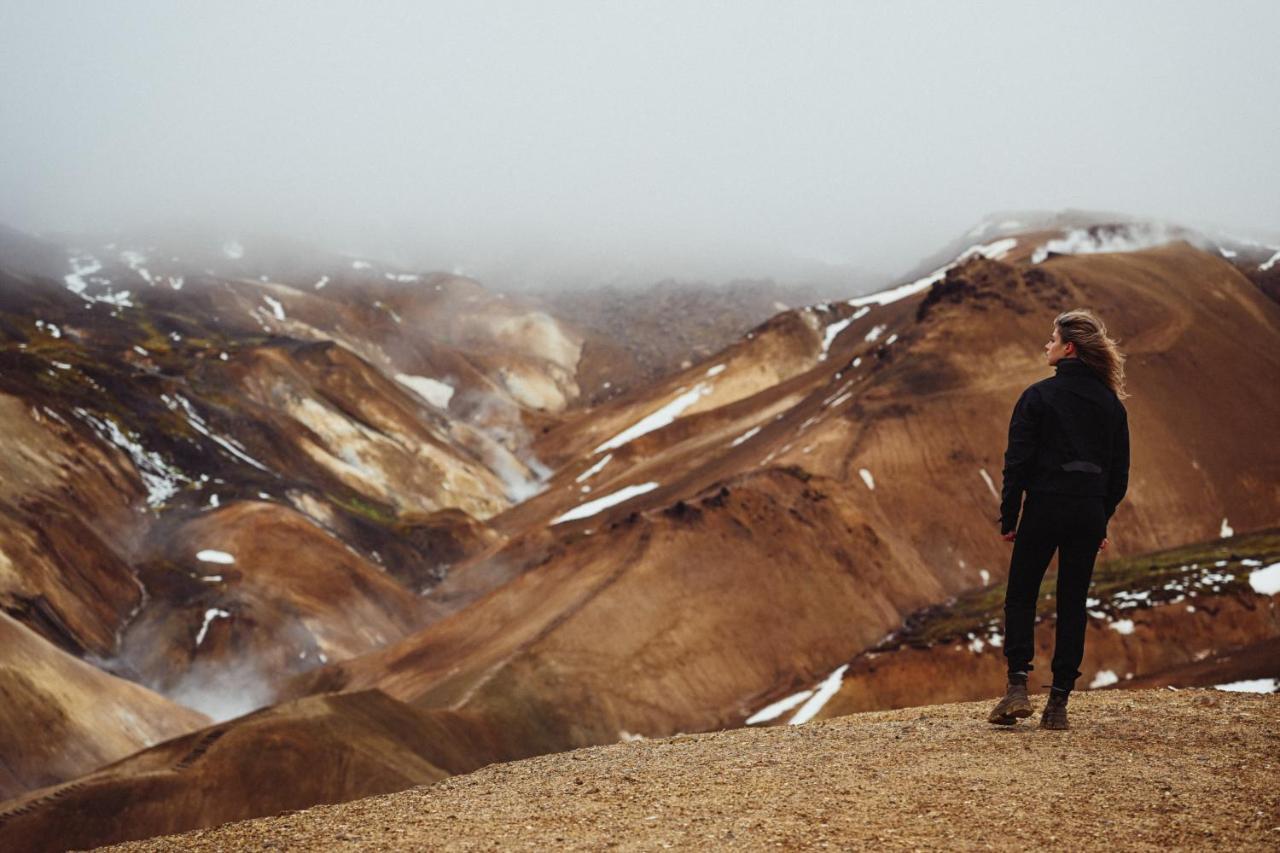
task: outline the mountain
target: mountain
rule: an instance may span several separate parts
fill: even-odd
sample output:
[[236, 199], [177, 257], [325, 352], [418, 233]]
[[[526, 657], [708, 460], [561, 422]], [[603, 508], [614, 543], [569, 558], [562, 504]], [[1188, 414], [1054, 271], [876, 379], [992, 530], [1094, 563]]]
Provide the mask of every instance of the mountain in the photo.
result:
[[[1112, 523], [1117, 557], [1141, 554], [1169, 542], [1219, 534], [1229, 517], [1242, 532], [1275, 523], [1280, 459], [1263, 436], [1280, 403], [1267, 389], [1276, 364], [1265, 344], [1277, 334], [1277, 308], [1227, 262], [1182, 244], [1124, 254], [1065, 255], [1030, 265], [1035, 246], [1009, 239], [1000, 245], [1004, 260], [973, 256], [902, 298], [866, 298], [782, 315], [724, 352], [648, 391], [611, 402], [542, 435], [534, 448], [559, 470], [543, 492], [493, 521], [511, 535], [501, 544], [460, 565], [427, 597], [441, 606], [440, 620], [376, 652], [310, 671], [295, 682], [292, 693], [377, 687], [417, 707], [473, 711], [493, 731], [510, 735], [512, 757], [608, 742], [631, 732], [657, 736], [736, 723], [785, 689], [816, 680], [896, 629], [917, 609], [1004, 577], [1008, 545], [994, 535], [999, 469], [1010, 399], [1044, 373], [1028, 343], [1047, 336], [1054, 312], [1079, 304], [1092, 305], [1119, 330], [1130, 357], [1130, 424], [1136, 436], [1131, 494]], [[1238, 399], [1254, 399], [1258, 418], [1226, 423], [1214, 416]], [[1274, 634], [1274, 619], [1255, 624], [1257, 640]]]
[[[1280, 452], [1269, 438], [1280, 411], [1275, 385], [1280, 306], [1230, 258], [1182, 239], [1142, 248], [1156, 229], [1124, 222], [1023, 230], [999, 223], [898, 286], [776, 313], [708, 358], [591, 404], [588, 331], [458, 276], [396, 270], [362, 258], [281, 256], [272, 274], [248, 244], [187, 255], [117, 245], [109, 252], [28, 244], [21, 265], [0, 259], [0, 409], [7, 453], [0, 455], [0, 555], [1, 610], [48, 645], [135, 686], [171, 727], [134, 738], [143, 751], [75, 778], [79, 764], [8, 804], [23, 820], [5, 826], [59, 826], [59, 802], [74, 803], [85, 839], [114, 837], [119, 798], [138, 802], [128, 818], [134, 838], [392, 790], [494, 763], [631, 739], [744, 726], [764, 709], [809, 690], [806, 714], [978, 697], [1002, 686], [990, 621], [1009, 554], [996, 532], [997, 490], [1009, 413], [1023, 387], [1050, 373], [1039, 351], [1057, 312], [1082, 305], [1098, 310], [1126, 350], [1134, 453], [1129, 495], [1114, 519], [1098, 576], [1112, 587], [1090, 636], [1089, 678], [1219, 680], [1205, 662], [1256, 681], [1276, 636], [1276, 589], [1247, 580], [1275, 560]], [[184, 794], [254, 770], [254, 746], [284, 731], [315, 756], [204, 805]], [[1165, 583], [1202, 584], [1211, 553], [1216, 575], [1192, 611], [1156, 592]], [[187, 754], [214, 736], [225, 767], [192, 774]], [[312, 746], [314, 715], [332, 720], [333, 751]], [[31, 766], [50, 748], [38, 738], [9, 747]], [[387, 743], [419, 759], [410, 769], [388, 760]], [[156, 767], [178, 771], [162, 792], [149, 787]], [[369, 766], [367, 787], [341, 768]], [[178, 705], [214, 719], [161, 714]], [[121, 744], [117, 723], [99, 734]]]
[[[0, 239], [0, 406], [4, 451], [0, 456], [0, 607], [23, 638], [5, 649], [13, 658], [8, 697], [17, 719], [37, 719], [65, 704], [68, 718], [43, 737], [14, 738], [3, 758], [12, 771], [7, 794], [79, 773], [159, 740], [269, 703], [282, 679], [329, 660], [369, 651], [418, 626], [424, 606], [420, 593], [438, 581], [448, 565], [499, 536], [485, 521], [539, 488], [544, 471], [527, 449], [531, 431], [575, 399], [579, 336], [544, 313], [488, 294], [479, 284], [451, 276], [392, 272], [368, 261], [331, 258], [283, 268], [280, 277], [245, 278], [249, 255], [238, 243], [186, 260], [152, 246], [66, 247], [6, 231]], [[49, 702], [45, 692], [77, 671], [78, 690], [118, 694], [118, 713], [83, 714], [82, 697]], [[86, 740], [45, 771], [32, 772], [64, 738]]]
[[584, 343], [580, 374], [584, 394], [593, 406], [661, 379], [706, 358], [737, 341], [743, 334], [781, 311], [846, 295], [871, 276], [863, 274], [855, 281], [785, 284], [769, 280], [736, 280], [720, 284], [666, 279], [645, 286], [605, 284], [593, 287], [543, 288], [521, 292], [547, 307], [548, 312], [584, 331]]

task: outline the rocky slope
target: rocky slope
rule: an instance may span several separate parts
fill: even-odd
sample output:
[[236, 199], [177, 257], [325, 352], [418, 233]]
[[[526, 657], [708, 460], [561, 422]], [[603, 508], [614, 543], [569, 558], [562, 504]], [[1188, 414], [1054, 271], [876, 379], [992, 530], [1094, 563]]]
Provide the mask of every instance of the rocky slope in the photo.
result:
[[1072, 730], [1041, 731], [1026, 723], [1000, 730], [984, 722], [989, 703], [979, 702], [851, 715], [801, 726], [717, 733], [596, 747], [487, 768], [428, 787], [113, 848], [132, 851], [193, 851], [259, 848], [361, 850], [381, 847], [462, 850], [519, 847], [570, 849], [764, 848], [1019, 849], [1056, 844], [1080, 850], [1169, 849], [1273, 850], [1280, 831], [1280, 796], [1274, 783], [1280, 733], [1280, 696], [1165, 690], [1083, 693], [1072, 700]]

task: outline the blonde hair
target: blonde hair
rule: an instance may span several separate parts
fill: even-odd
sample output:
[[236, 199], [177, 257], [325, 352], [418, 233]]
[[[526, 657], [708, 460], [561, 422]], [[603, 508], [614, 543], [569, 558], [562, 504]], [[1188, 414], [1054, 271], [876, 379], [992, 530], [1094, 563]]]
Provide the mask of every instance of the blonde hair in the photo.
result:
[[1108, 336], [1103, 322], [1093, 313], [1086, 309], [1074, 309], [1058, 315], [1054, 321], [1062, 341], [1074, 343], [1077, 357], [1099, 375], [1121, 400], [1130, 396], [1125, 389], [1124, 363], [1127, 357], [1120, 351], [1117, 341]]

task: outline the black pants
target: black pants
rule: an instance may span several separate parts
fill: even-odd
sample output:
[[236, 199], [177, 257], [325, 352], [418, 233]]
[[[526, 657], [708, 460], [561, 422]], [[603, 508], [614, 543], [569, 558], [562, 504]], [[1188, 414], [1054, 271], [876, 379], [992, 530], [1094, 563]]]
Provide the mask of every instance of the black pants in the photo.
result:
[[1052, 663], [1053, 687], [1070, 691], [1080, 674], [1078, 667], [1083, 658], [1087, 595], [1097, 553], [1106, 528], [1104, 498], [1038, 493], [1027, 495], [1014, 543], [1006, 593], [1004, 651], [1010, 673], [1033, 670], [1035, 613], [1040, 584], [1056, 549], [1059, 556], [1056, 596], [1057, 616], [1055, 646]]

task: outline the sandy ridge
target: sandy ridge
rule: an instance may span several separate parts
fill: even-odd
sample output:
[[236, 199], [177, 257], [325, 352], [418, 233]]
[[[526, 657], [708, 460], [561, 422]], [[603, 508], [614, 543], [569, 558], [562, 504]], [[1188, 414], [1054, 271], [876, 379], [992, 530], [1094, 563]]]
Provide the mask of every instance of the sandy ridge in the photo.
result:
[[1005, 730], [984, 722], [989, 702], [970, 702], [858, 714], [796, 726], [736, 730], [596, 747], [488, 767], [432, 785], [393, 794], [117, 846], [117, 850], [327, 849], [332, 850], [554, 848], [664, 849], [670, 847], [811, 848], [1012, 849], [1064, 843], [1067, 849], [1153, 849], [1166, 847], [1274, 850], [1280, 847], [1280, 696], [1166, 689], [1080, 692], [1073, 697], [1071, 731], [1041, 731], [1030, 721]]

